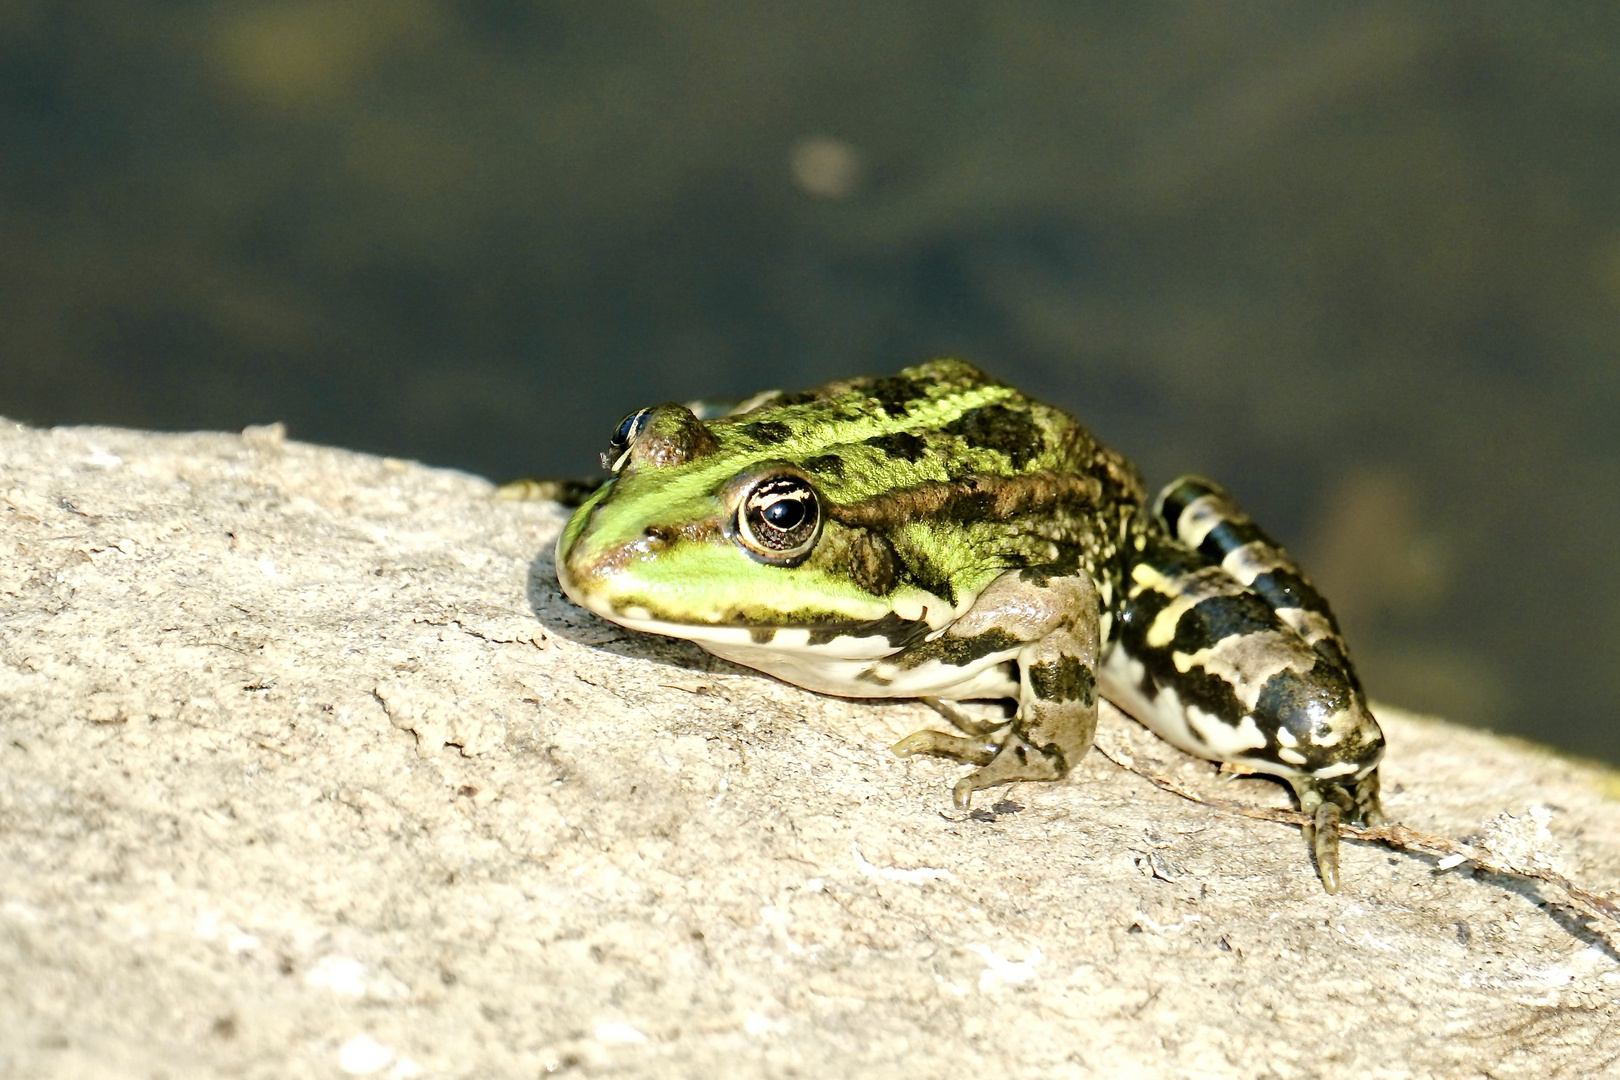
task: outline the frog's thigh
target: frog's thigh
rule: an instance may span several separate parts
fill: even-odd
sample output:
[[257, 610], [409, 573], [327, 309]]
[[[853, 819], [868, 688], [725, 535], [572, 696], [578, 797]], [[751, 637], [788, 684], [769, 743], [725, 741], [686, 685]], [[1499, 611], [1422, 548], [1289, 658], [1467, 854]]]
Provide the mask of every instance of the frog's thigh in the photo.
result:
[[1098, 595], [1089, 576], [1049, 576], [1036, 570], [1004, 573], [982, 593], [972, 608], [947, 631], [947, 637], [974, 639], [995, 633], [1026, 644], [1019, 650], [1020, 697], [1017, 715], [1005, 729], [987, 738], [963, 739], [920, 731], [895, 747], [898, 753], [930, 752], [983, 765], [955, 785], [954, 796], [958, 805], [966, 805], [974, 790], [1024, 780], [1056, 780], [1064, 776], [1089, 748], [1096, 726], [1096, 668], [1099, 650]]

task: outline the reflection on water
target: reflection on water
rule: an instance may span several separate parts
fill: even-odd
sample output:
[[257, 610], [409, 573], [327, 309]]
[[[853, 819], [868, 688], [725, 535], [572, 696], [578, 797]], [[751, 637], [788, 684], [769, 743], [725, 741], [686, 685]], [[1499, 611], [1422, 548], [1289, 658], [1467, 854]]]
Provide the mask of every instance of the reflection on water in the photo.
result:
[[1620, 207], [1613, 117], [1620, 108], [1620, 13], [1540, 4], [1475, 6], [1457, 23], [1441, 9], [955, 2], [776, 6], [515, 0], [244, 0], [234, 3], [15, 0], [0, 6], [1, 412], [34, 421], [226, 428], [284, 419], [294, 435], [509, 476], [586, 471], [609, 426], [630, 407], [890, 370], [939, 352], [959, 353], [1080, 415], [1160, 481], [1192, 469], [1218, 477], [1302, 557], [1334, 599], [1375, 694], [1620, 760], [1620, 362]]

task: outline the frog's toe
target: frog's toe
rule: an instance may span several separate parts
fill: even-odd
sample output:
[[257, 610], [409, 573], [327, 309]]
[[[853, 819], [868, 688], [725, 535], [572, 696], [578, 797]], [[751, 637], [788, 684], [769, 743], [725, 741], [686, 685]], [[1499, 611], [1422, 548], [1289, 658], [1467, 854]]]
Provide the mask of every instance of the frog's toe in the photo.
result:
[[1333, 801], [1323, 801], [1316, 809], [1313, 826], [1307, 826], [1308, 831], [1314, 832], [1314, 851], [1318, 871], [1324, 890], [1330, 894], [1336, 894], [1340, 889], [1339, 836], [1340, 809]]
[[1311, 817], [1311, 823], [1301, 827], [1304, 838], [1312, 845], [1319, 875], [1325, 891], [1331, 894], [1338, 893], [1341, 884], [1339, 854], [1340, 841], [1339, 826], [1342, 821], [1373, 826], [1381, 824], [1384, 818], [1379, 797], [1378, 773], [1375, 769], [1360, 780], [1344, 782], [1325, 782], [1305, 777], [1291, 780], [1303, 813]]
[[959, 808], [967, 808], [973, 791], [1021, 781], [1056, 781], [1068, 772], [1062, 754], [1054, 748], [1037, 748], [1015, 732], [1010, 732], [993, 757], [979, 769], [958, 781], [953, 790], [954, 801]]
[[959, 730], [970, 735], [980, 736], [987, 735], [1004, 730], [1009, 723], [1006, 718], [988, 719], [980, 719], [969, 715], [955, 704], [935, 697], [922, 697], [921, 701], [937, 712]]
[[1000, 748], [997, 743], [982, 738], [955, 736], [928, 729], [923, 729], [915, 732], [893, 745], [890, 751], [901, 758], [921, 754], [946, 757], [963, 762], [982, 766], [992, 762]]

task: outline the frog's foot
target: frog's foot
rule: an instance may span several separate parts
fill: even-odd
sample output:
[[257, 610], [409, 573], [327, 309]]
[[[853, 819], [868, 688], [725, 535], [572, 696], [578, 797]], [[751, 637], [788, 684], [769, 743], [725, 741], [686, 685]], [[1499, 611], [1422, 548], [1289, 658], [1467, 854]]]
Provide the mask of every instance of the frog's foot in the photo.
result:
[[986, 737], [953, 736], [927, 729], [915, 732], [893, 746], [891, 751], [901, 758], [919, 753], [945, 757], [982, 767], [957, 782], [953, 789], [953, 801], [959, 809], [969, 807], [973, 791], [1020, 781], [1051, 781], [1061, 779], [1068, 770], [1062, 754], [1056, 747], [1040, 748], [1033, 746], [1014, 730], [1012, 722], [1005, 722]]
[[1054, 746], [1042, 748], [1031, 745], [1018, 732], [1009, 730], [996, 753], [985, 765], [959, 780], [953, 787], [953, 801], [958, 809], [968, 809], [973, 791], [1020, 781], [1055, 781], [1063, 778], [1069, 769], [1061, 750]]
[[1000, 742], [982, 737], [966, 737], [950, 735], [930, 729], [924, 729], [914, 732], [892, 746], [891, 752], [900, 757], [907, 757], [918, 754], [946, 757], [963, 762], [982, 766], [991, 763], [1000, 749]]
[[1346, 782], [1324, 781], [1308, 777], [1291, 778], [1291, 783], [1299, 800], [1301, 811], [1312, 818], [1312, 823], [1301, 827], [1304, 837], [1313, 847], [1319, 874], [1325, 891], [1333, 895], [1340, 889], [1339, 842], [1339, 826], [1342, 821], [1376, 827], [1384, 821], [1379, 795], [1379, 781], [1376, 769], [1361, 779]]

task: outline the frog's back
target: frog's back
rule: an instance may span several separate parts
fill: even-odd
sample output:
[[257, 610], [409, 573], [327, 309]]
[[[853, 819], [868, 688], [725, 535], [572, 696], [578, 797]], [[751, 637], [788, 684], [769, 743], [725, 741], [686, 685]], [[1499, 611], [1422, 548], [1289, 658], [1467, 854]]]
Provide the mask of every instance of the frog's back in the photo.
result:
[[809, 475], [828, 500], [830, 517], [849, 525], [882, 530], [929, 586], [950, 597], [960, 586], [972, 591], [1000, 570], [1040, 565], [1082, 566], [1100, 578], [1115, 577], [1120, 546], [1145, 497], [1142, 480], [1130, 461], [1102, 445], [1072, 416], [1030, 398], [959, 359], [938, 359], [887, 377], [850, 379], [799, 393], [768, 395], [744, 411], [710, 425], [716, 437], [730, 455], [746, 454], [754, 443], [759, 452], [789, 460]]
[[1022, 476], [1045, 472], [1108, 475], [1123, 496], [1140, 505], [1144, 496], [1139, 476], [1126, 460], [1102, 447], [1071, 415], [1033, 400], [959, 359], [937, 359], [890, 376], [848, 379], [803, 392], [763, 395], [740, 412], [710, 424], [722, 445], [740, 451], [747, 442], [826, 474], [828, 495], [842, 502], [858, 501], [908, 484], [957, 481], [970, 476]]

